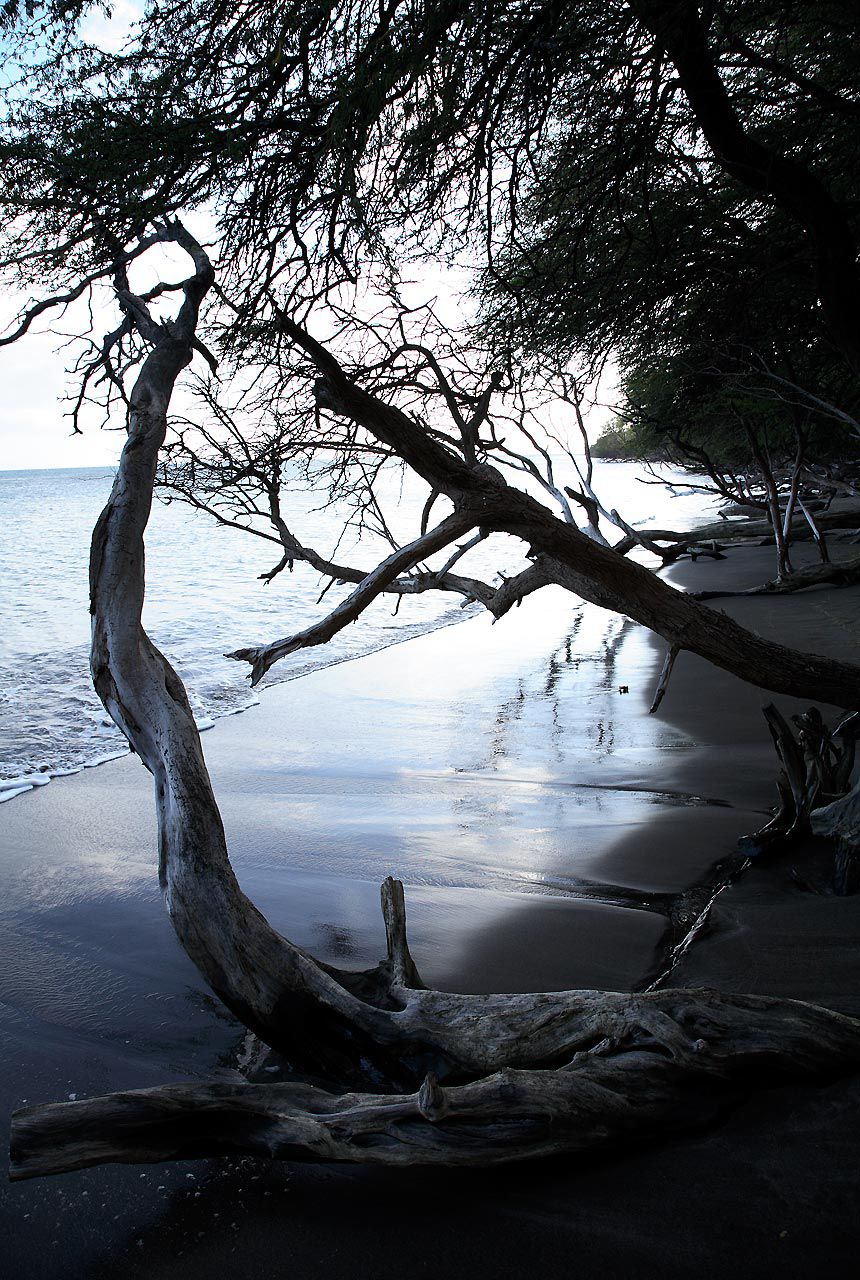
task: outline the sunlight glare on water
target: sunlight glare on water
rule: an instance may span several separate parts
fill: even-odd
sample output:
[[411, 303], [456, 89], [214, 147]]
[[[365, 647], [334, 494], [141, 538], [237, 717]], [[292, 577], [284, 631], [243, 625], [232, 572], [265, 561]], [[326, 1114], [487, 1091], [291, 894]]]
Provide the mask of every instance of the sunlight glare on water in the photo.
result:
[[[18, 779], [43, 781], [125, 751], [124, 741], [92, 691], [88, 668], [87, 560], [91, 529], [110, 490], [112, 472], [106, 469], [0, 472], [0, 575], [4, 584], [0, 606], [0, 799], [14, 796]], [[143, 618], [153, 638], [177, 668], [186, 685], [201, 727], [256, 702], [241, 665], [222, 656], [236, 647], [273, 640], [307, 627], [352, 589], [336, 586], [317, 602], [325, 581], [305, 565], [281, 574], [268, 587], [258, 578], [279, 560], [278, 545], [222, 527], [179, 504], [156, 501], [147, 534], [147, 599]], [[460, 608], [459, 596], [429, 593], [403, 599], [395, 617], [391, 598], [379, 599], [356, 625], [343, 630], [329, 645], [296, 653], [278, 663], [263, 683], [278, 683], [460, 621], [477, 607]], [[607, 506], [617, 506], [629, 521], [683, 528], [708, 516], [714, 505], [689, 492], [640, 483], [635, 464], [597, 463], [595, 483]], [[300, 539], [342, 562], [369, 569], [388, 551], [383, 542], [349, 534], [339, 545], [342, 529], [331, 511], [319, 510], [320, 494], [290, 497], [287, 512]], [[457, 570], [493, 581], [524, 566], [522, 545], [498, 536], [477, 547]], [[415, 536], [425, 492], [388, 479], [395, 534], [404, 540]], [[584, 635], [593, 631], [595, 652], [602, 651], [606, 615], [587, 609]]]

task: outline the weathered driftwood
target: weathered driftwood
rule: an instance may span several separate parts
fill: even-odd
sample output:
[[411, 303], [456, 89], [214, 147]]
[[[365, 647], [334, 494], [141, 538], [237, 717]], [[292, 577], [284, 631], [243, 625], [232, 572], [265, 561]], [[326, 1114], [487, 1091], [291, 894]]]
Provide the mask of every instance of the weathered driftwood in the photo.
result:
[[[665, 543], [676, 549], [679, 556], [689, 548], [714, 542], [719, 544], [760, 542], [768, 544], [773, 543], [773, 527], [767, 519], [722, 519], [689, 531], [661, 529], [634, 530], [615, 544], [614, 549], [626, 554], [641, 541], [640, 536], [643, 532], [652, 543]], [[838, 510], [820, 513], [814, 519], [819, 532], [857, 529], [860, 525], [860, 507], [853, 506]], [[792, 518], [791, 535], [792, 542], [817, 540], [812, 527], [800, 512]], [[657, 548], [656, 555], [666, 556], [668, 548]]]
[[661, 670], [653, 699], [648, 714], [654, 714], [658, 709], [665, 695], [674, 665], [679, 651], [678, 646], [672, 645], [667, 652]]
[[856, 853], [860, 853], [860, 783], [850, 793], [815, 811], [811, 816], [811, 827], [815, 834], [828, 837], [852, 848]]
[[832, 885], [834, 892], [844, 894], [860, 891], [860, 782], [848, 791], [856, 753], [857, 742], [860, 737], [860, 714], [855, 713], [840, 720], [831, 736], [833, 743], [839, 742], [839, 761], [835, 776], [835, 785], [830, 790], [836, 793], [836, 798], [822, 804], [810, 814], [810, 824], [814, 833], [834, 841], [836, 846], [834, 874]]
[[255, 685], [275, 662], [298, 649], [328, 643], [338, 632], [358, 618], [372, 600], [376, 599], [404, 570], [411, 569], [440, 549], [449, 546], [453, 539], [469, 531], [473, 523], [470, 518], [455, 513], [443, 520], [439, 526], [394, 552], [364, 578], [352, 593], [321, 621], [292, 636], [268, 645], [261, 649], [242, 649], [226, 655], [237, 660], [243, 660], [252, 662], [252, 681]]
[[775, 816], [758, 831], [739, 840], [739, 847], [752, 854], [787, 847], [800, 836], [813, 833], [838, 839], [844, 844], [858, 844], [852, 834], [852, 820], [856, 829], [856, 791], [846, 795], [850, 787], [860, 726], [860, 714], [854, 713], [842, 718], [831, 731], [816, 707], [792, 717], [796, 733], [774, 705], [764, 707], [764, 713], [781, 766], [776, 782], [779, 802]]
[[[214, 992], [260, 1039], [284, 1052], [292, 1064], [343, 1087], [356, 1082], [385, 1094], [334, 1095], [298, 1086], [189, 1086], [16, 1113], [13, 1128], [14, 1176], [27, 1176], [109, 1160], [149, 1159], [241, 1149], [304, 1157], [483, 1163], [582, 1147], [667, 1120], [691, 1084], [747, 1074], [757, 1063], [807, 1070], [856, 1062], [860, 1024], [810, 1005], [694, 992], [660, 992], [636, 997], [590, 992], [481, 996], [448, 994], [424, 988], [408, 950], [402, 887], [389, 879], [382, 888], [388, 956], [373, 969], [357, 974], [323, 965], [276, 932], [238, 888], [191, 710], [180, 679], [143, 631], [144, 533], [172, 387], [192, 353], [197, 310], [213, 278], [201, 248], [178, 227], [174, 235], [196, 264], [179, 317], [157, 326], [140, 298], [127, 302], [151, 347], [129, 399], [128, 437], [111, 497], [94, 531], [91, 564], [93, 681], [107, 709], [154, 778], [163, 897], [178, 938]], [[768, 670], [781, 658], [778, 684], [795, 671], [836, 691], [856, 689], [857, 669], [767, 644], [562, 524], [526, 495], [507, 489], [490, 467], [467, 468], [406, 418], [363, 396], [309, 339], [314, 358], [322, 360], [331, 396], [351, 395], [356, 416], [369, 421], [418, 471], [457, 493], [457, 531], [468, 507], [477, 525], [514, 530], [541, 548], [530, 578], [553, 569], [553, 580], [588, 585], [588, 597], [614, 608], [627, 590], [644, 595], [643, 621], [667, 608], [688, 644], [731, 651], [729, 666]]]
[[738, 596], [745, 596], [789, 594], [822, 585], [839, 586], [850, 586], [860, 584], [860, 557], [853, 557], [846, 560], [835, 562], [830, 561], [796, 570], [783, 578], [774, 579], [750, 588], [739, 590], [705, 590], [692, 593], [699, 601]]
[[389, 1164], [486, 1165], [596, 1148], [653, 1132], [663, 1133], [712, 1118], [715, 1105], [726, 1098], [720, 1086], [860, 1064], [860, 1022], [801, 1002], [719, 994], [712, 991], [665, 990], [640, 996], [586, 991], [540, 996], [449, 997], [437, 992], [403, 993], [407, 1021], [423, 1006], [435, 1005], [434, 1020], [449, 1002], [454, 1021], [466, 1015], [476, 1041], [486, 1039], [485, 1056], [490, 1056], [501, 1029], [514, 1036], [506, 1052], [518, 1041], [531, 1057], [529, 1039], [541, 1042], [547, 1066], [526, 1070], [509, 1067], [459, 1085], [445, 1086], [430, 1072], [419, 1087], [407, 1093], [333, 1093], [303, 1084], [190, 1084], [119, 1093], [90, 1100], [23, 1109], [13, 1116], [11, 1155], [13, 1180], [53, 1174], [107, 1162], [146, 1162], [248, 1153], [272, 1158]]

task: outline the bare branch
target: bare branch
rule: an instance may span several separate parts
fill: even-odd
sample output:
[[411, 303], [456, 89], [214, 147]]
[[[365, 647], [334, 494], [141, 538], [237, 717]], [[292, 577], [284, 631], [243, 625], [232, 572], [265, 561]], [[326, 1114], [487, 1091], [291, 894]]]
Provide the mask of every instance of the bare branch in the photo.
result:
[[396, 551], [366, 576], [355, 591], [326, 617], [319, 622], [297, 634], [261, 647], [241, 649], [225, 655], [237, 660], [249, 662], [252, 666], [251, 683], [255, 686], [274, 663], [296, 650], [325, 643], [346, 626], [357, 619], [364, 611], [400, 573], [412, 568], [422, 560], [446, 546], [474, 526], [474, 518], [464, 514], [453, 514], [434, 529]]

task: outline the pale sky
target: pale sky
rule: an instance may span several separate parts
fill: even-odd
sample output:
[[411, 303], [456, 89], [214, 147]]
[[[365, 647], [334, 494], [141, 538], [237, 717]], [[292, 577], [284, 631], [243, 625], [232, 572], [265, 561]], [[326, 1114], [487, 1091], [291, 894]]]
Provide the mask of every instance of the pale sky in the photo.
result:
[[[125, 438], [122, 420], [118, 418], [113, 429], [101, 429], [95, 411], [82, 420], [83, 434], [73, 435], [68, 412], [72, 406], [66, 398], [76, 384], [74, 377], [65, 372], [74, 355], [71, 349], [57, 349], [61, 340], [52, 334], [27, 335], [11, 347], [0, 347], [0, 471], [50, 468], [109, 467], [117, 463]], [[592, 440], [599, 435], [609, 416], [607, 411], [593, 410], [587, 416]], [[553, 424], [557, 430], [563, 421], [571, 432], [575, 452], [580, 453], [578, 438], [572, 425], [569, 408], [559, 406], [563, 411], [559, 422]]]
[[[67, 397], [75, 390], [76, 379], [66, 371], [82, 348], [61, 348], [62, 338], [45, 332], [28, 334], [11, 346], [0, 348], [0, 471], [45, 468], [102, 467], [115, 465], [126, 437], [121, 419], [113, 430], [101, 429], [95, 411], [82, 417], [83, 434], [73, 435], [68, 412], [72, 407]], [[118, 48], [141, 8], [140, 0], [117, 0], [110, 20], [94, 14], [87, 22], [87, 37], [106, 48]], [[463, 306], [461, 279], [449, 268], [444, 281], [435, 276], [432, 285], [438, 311], [444, 315], [447, 301], [453, 306], [452, 323], [456, 324]], [[113, 307], [96, 300], [94, 316], [95, 340], [115, 327], [116, 318]], [[90, 317], [77, 305], [58, 321], [67, 333], [86, 331]], [[4, 328], [26, 298], [6, 296], [0, 303], [0, 331]], [[209, 239], [216, 229], [201, 210], [188, 223], [200, 238]], [[591, 414], [590, 432], [596, 438], [609, 415], [606, 411]], [[153, 277], [132, 284], [151, 284], [159, 274], [157, 261], [146, 267], [142, 262], [135, 269]], [[184, 257], [165, 252], [160, 266], [184, 264]], [[424, 301], [429, 293], [427, 280], [415, 281], [418, 293], [426, 296], [412, 301]], [[574, 448], [579, 452], [578, 438], [574, 432]]]
[[117, 461], [124, 441], [125, 431], [100, 431], [96, 425], [88, 426], [83, 435], [72, 436], [70, 420], [63, 415], [71, 407], [62, 399], [73, 383], [63, 372], [70, 353], [53, 351], [56, 340], [44, 335], [27, 336], [11, 347], [0, 348], [0, 386], [3, 390], [0, 400], [0, 470], [67, 467], [110, 466]]
[[[64, 372], [72, 357], [68, 351], [56, 352], [57, 339], [37, 334], [27, 336], [12, 346], [0, 348], [0, 470], [102, 466], [115, 465], [126, 436], [124, 431], [102, 431], [92, 424], [82, 435], [72, 436], [69, 420], [63, 416], [70, 406], [63, 401], [73, 383]], [[143, 7], [140, 0], [113, 0], [110, 16], [95, 10], [86, 17], [82, 30], [84, 37], [106, 49], [119, 49]], [[11, 299], [6, 298], [4, 316], [14, 309]]]

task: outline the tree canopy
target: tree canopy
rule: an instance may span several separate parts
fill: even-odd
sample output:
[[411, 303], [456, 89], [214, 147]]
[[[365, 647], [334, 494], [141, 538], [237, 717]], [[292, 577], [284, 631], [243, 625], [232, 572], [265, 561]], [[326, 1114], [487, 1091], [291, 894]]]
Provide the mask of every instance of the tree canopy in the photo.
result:
[[[88, 43], [80, 5], [7, 6], [7, 25], [21, 75], [9, 89], [0, 146], [7, 277], [33, 294], [5, 342], [108, 285], [119, 301], [119, 321], [104, 340], [89, 334], [80, 359], [80, 408], [92, 397], [125, 409], [128, 377], [149, 349], [143, 333], [179, 286], [164, 274], [144, 288], [139, 269], [179, 216], [212, 246], [216, 283], [202, 309], [193, 344], [222, 381], [201, 384], [201, 414], [181, 425], [166, 480], [194, 501], [200, 482], [263, 509], [288, 564], [300, 554], [277, 497], [287, 456], [325, 471], [333, 499], [379, 516], [373, 485], [380, 466], [405, 464], [457, 507], [465, 475], [490, 466], [530, 477], [569, 529], [582, 508], [591, 540], [606, 543], [606, 518], [573, 454], [582, 421], [583, 386], [611, 361], [621, 372], [622, 411], [700, 448], [716, 439], [730, 466], [755, 438], [758, 452], [800, 433], [824, 456], [852, 438], [860, 344], [858, 313], [856, 123], [859, 111], [856, 7], [841, 3], [608, 3], [338, 3], [333, 5], [158, 3], [147, 5], [120, 53]], [[498, 592], [473, 578], [454, 580], [449, 566], [420, 581], [501, 608]], [[422, 425], [426, 443], [379, 426], [378, 402]], [[441, 265], [452, 272], [454, 305], [428, 305]], [[543, 412], [549, 401], [567, 407], [565, 433], [548, 430]], [[372, 399], [344, 413], [342, 377]], [[417, 589], [417, 561], [384, 589]], [[626, 607], [604, 580], [588, 597]], [[784, 519], [777, 492], [770, 518]], [[411, 279], [424, 280], [418, 304]]]
[[858, 66], [856, 6], [838, 0], [697, 6], [691, 3], [425, 3], [302, 5], [181, 3], [151, 3], [123, 54], [107, 54], [70, 40], [31, 73], [29, 104], [14, 103], [4, 143], [7, 212], [54, 239], [55, 264], [97, 239], [94, 217], [124, 243], [142, 234], [153, 219], [204, 207], [217, 221], [228, 290], [235, 283], [251, 329], [267, 289], [305, 298], [370, 270], [464, 251], [483, 275], [479, 286], [491, 332], [512, 342], [519, 359], [646, 350], [655, 326], [719, 282], [751, 272], [825, 317], [828, 342], [856, 362], [854, 322], [839, 309], [856, 291]]

